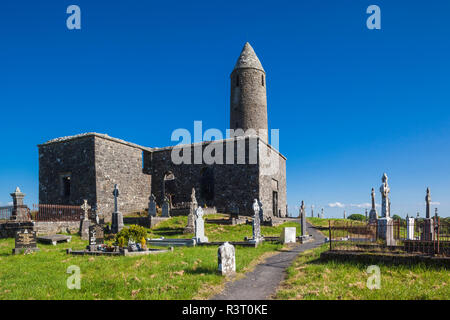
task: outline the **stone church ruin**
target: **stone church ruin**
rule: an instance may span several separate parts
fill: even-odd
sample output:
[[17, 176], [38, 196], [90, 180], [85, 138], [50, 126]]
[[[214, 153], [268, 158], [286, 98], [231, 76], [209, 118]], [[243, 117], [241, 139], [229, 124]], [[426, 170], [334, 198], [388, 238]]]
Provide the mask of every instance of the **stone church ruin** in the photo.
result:
[[[286, 158], [268, 143], [267, 101], [266, 94], [266, 74], [252, 47], [246, 43], [231, 74], [230, 128], [237, 131], [229, 139], [202, 142], [182, 146], [184, 152], [189, 149], [193, 159], [196, 147], [204, 151], [212, 146], [223, 152], [224, 158], [228, 155], [235, 160], [233, 164], [221, 163], [208, 164], [195, 162], [176, 164], [172, 161], [171, 155], [176, 146], [161, 148], [144, 147], [99, 133], [87, 133], [54, 139], [39, 145], [39, 204], [79, 205], [84, 199], [104, 217], [106, 221], [110, 221], [114, 208], [114, 198], [112, 192], [116, 183], [120, 189], [119, 205], [123, 213], [141, 211], [148, 209], [150, 196], [154, 194], [157, 205], [161, 206], [165, 197], [169, 198], [172, 207], [190, 202], [193, 187], [200, 207], [216, 208], [217, 212], [251, 216], [253, 212], [251, 199], [259, 199], [264, 209], [264, 219], [275, 217], [286, 217]], [[238, 161], [238, 145], [243, 142], [246, 152], [243, 161]], [[250, 146], [255, 146], [257, 151], [254, 161], [250, 155]], [[271, 154], [269, 163], [262, 160], [261, 155]], [[271, 166], [277, 169], [268, 174], [264, 166]], [[256, 130], [258, 134], [248, 134], [250, 128]]]

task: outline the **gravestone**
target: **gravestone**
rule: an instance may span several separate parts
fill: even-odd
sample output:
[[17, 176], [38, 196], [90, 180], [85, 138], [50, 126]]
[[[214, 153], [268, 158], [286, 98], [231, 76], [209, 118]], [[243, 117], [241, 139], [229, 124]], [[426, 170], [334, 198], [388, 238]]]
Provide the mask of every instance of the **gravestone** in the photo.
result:
[[24, 204], [23, 200], [25, 196], [25, 194], [20, 191], [19, 187], [17, 187], [15, 191], [15, 192], [10, 194], [13, 200], [13, 207], [11, 215], [10, 220], [21, 221], [29, 221], [30, 219], [28, 215], [28, 207]]
[[430, 214], [431, 197], [429, 188], [427, 188], [427, 193], [425, 198], [426, 204], [426, 217], [423, 221], [423, 225], [422, 229], [421, 238], [422, 241], [432, 241], [434, 237], [434, 222], [430, 215]]
[[37, 248], [37, 241], [36, 232], [28, 229], [24, 229], [18, 231], [15, 236], [15, 247], [12, 251], [13, 254], [16, 254], [24, 252], [26, 253], [30, 253], [35, 251], [39, 251], [39, 248]]
[[324, 210], [322, 207], [320, 217], [322, 220], [324, 217]]
[[301, 231], [301, 235], [303, 236], [307, 235], [306, 222], [306, 217], [304, 201], [302, 201], [300, 209], [300, 219]]
[[283, 244], [292, 243], [296, 243], [296, 228], [294, 227], [284, 227], [281, 236], [281, 241]]
[[261, 222], [262, 204], [256, 199], [254, 199], [253, 205], [254, 215], [252, 225], [252, 233], [253, 237], [250, 241], [255, 243], [257, 244], [263, 240], [262, 236], [261, 235]]
[[415, 238], [415, 220], [414, 218], [410, 218], [407, 214], [406, 221], [407, 240], [414, 240]]
[[369, 213], [369, 223], [372, 224], [376, 223], [378, 218], [378, 214], [376, 210], [375, 199], [375, 193], [374, 188], [372, 188], [371, 195], [371, 209]]
[[190, 210], [187, 219], [187, 226], [185, 227], [183, 232], [186, 233], [194, 233], [195, 229], [195, 212], [198, 206], [195, 193], [195, 188], [192, 188], [191, 199]]
[[167, 196], [165, 196], [164, 199], [162, 207], [162, 217], [170, 217], [170, 204], [169, 200]]
[[200, 206], [196, 209], [195, 226], [195, 239], [197, 243], [203, 243], [208, 242], [208, 238], [205, 235], [204, 225], [203, 214], [203, 210]]
[[218, 252], [218, 269], [221, 274], [227, 276], [234, 274], [236, 272], [235, 251], [235, 247], [227, 242], [226, 242], [221, 246], [219, 247]]
[[87, 200], [84, 200], [84, 202], [81, 208], [84, 212], [83, 214], [83, 218], [81, 219], [80, 230], [80, 235], [82, 240], [88, 240], [89, 238], [89, 233], [90, 221], [88, 215], [89, 211], [91, 208], [88, 204]]
[[89, 245], [94, 246], [105, 243], [104, 242], [104, 231], [102, 226], [100, 225], [93, 225], [89, 227]]
[[151, 193], [149, 200], [149, 207], [148, 211], [149, 217], [155, 217], [157, 212], [156, 207], [156, 200], [154, 195], [152, 194]]
[[121, 212], [119, 212], [118, 208], [118, 204], [119, 190], [117, 184], [115, 184], [113, 193], [114, 199], [114, 212], [112, 215], [111, 231], [114, 235], [118, 233], [122, 230], [124, 226], [123, 221], [123, 216]]

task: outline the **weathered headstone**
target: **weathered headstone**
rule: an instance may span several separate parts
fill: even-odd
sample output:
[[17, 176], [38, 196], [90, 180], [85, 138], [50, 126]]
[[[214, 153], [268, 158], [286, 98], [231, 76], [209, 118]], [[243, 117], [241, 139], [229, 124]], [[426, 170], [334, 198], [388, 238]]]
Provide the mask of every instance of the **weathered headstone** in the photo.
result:
[[84, 202], [81, 208], [84, 212], [83, 214], [83, 218], [81, 219], [80, 230], [80, 235], [82, 240], [88, 240], [89, 238], [89, 233], [90, 221], [88, 215], [91, 208], [88, 204], [87, 200], [84, 200]]
[[13, 254], [17, 254], [23, 252], [28, 253], [36, 251], [39, 251], [39, 248], [37, 248], [37, 241], [36, 232], [28, 229], [22, 229], [24, 230], [20, 230], [16, 233], [15, 240], [15, 247], [12, 251]]
[[23, 200], [25, 196], [25, 194], [20, 191], [19, 187], [17, 187], [15, 191], [15, 192], [10, 194], [13, 200], [13, 207], [10, 219], [12, 220], [19, 221], [26, 221], [30, 220], [29, 216], [28, 215], [28, 207], [24, 204]]
[[252, 226], [252, 238], [250, 241], [255, 243], [257, 244], [263, 240], [261, 233], [261, 220], [262, 204], [256, 199], [254, 199], [253, 206], [254, 214]]
[[378, 234], [379, 238], [386, 240], [386, 244], [389, 246], [391, 245], [395, 245], [395, 241], [393, 235], [393, 231], [394, 227], [392, 218], [390, 216], [390, 206], [389, 195], [390, 189], [388, 183], [388, 178], [385, 172], [382, 177], [382, 184], [380, 188], [380, 192], [382, 197], [381, 214], [381, 218], [377, 219], [378, 229]]
[[415, 220], [414, 218], [410, 218], [407, 214], [406, 221], [407, 240], [414, 240], [415, 238]]
[[152, 193], [149, 198], [149, 206], [148, 213], [149, 217], [155, 217], [157, 212], [156, 207], [156, 199], [154, 195]]
[[226, 242], [221, 246], [219, 247], [218, 252], [218, 269], [221, 274], [227, 276], [234, 274], [236, 272], [235, 251], [235, 247], [227, 242]]
[[378, 214], [376, 210], [375, 197], [375, 192], [374, 188], [372, 188], [371, 193], [371, 209], [369, 213], [369, 221], [368, 219], [369, 224], [374, 224], [376, 223], [378, 218]]
[[385, 172], [382, 177], [382, 184], [380, 188], [380, 190], [382, 197], [381, 216], [382, 217], [390, 217], [390, 213], [389, 209], [390, 209], [389, 199], [389, 195], [390, 189], [388, 183], [388, 178]]
[[301, 235], [303, 236], [307, 235], [306, 222], [306, 217], [304, 201], [302, 201], [300, 209], [300, 217], [301, 231]]
[[114, 211], [112, 215], [111, 231], [115, 234], [119, 233], [123, 228], [124, 227], [123, 220], [123, 216], [121, 212], [119, 212], [118, 208], [118, 204], [119, 190], [117, 184], [115, 184], [113, 193], [114, 199]]
[[192, 188], [191, 199], [190, 210], [187, 219], [187, 225], [184, 230], [183, 232], [186, 233], [194, 233], [195, 229], [195, 212], [198, 206], [195, 194], [195, 188]]
[[204, 225], [203, 214], [204, 216], [203, 209], [199, 206], [196, 210], [195, 219], [195, 239], [197, 243], [204, 243], [208, 242], [208, 238], [205, 235]]
[[165, 195], [162, 207], [162, 217], [170, 217], [170, 205], [169, 198], [166, 196]]
[[93, 225], [89, 227], [89, 245], [96, 245], [103, 244], [104, 242], [104, 231], [102, 226], [98, 225]]
[[281, 236], [281, 241], [283, 244], [292, 243], [296, 243], [296, 228], [294, 227], [284, 227]]

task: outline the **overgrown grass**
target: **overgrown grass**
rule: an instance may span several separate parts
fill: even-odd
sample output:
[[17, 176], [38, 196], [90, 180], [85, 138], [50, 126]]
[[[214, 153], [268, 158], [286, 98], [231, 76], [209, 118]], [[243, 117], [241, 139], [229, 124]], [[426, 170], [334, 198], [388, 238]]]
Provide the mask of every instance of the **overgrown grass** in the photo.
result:
[[[14, 239], [0, 239], [0, 299], [183, 299], [206, 298], [223, 285], [225, 280], [217, 271], [217, 247], [175, 247], [173, 252], [137, 257], [72, 256], [66, 254], [65, 248], [82, 249], [87, 245], [87, 241], [81, 240], [79, 236], [73, 235], [71, 243], [58, 244], [57, 246], [37, 244], [42, 251], [27, 255], [12, 255], [11, 250], [14, 246]], [[282, 247], [278, 244], [265, 243], [255, 248], [236, 247], [237, 273], [245, 272], [253, 262], [266, 253], [276, 251]], [[206, 234], [211, 241], [242, 240], [246, 236], [251, 236], [251, 226], [222, 226], [206, 224]], [[148, 231], [151, 237], [163, 236], [169, 238], [189, 238], [193, 235], [183, 235], [182, 230], [186, 223], [186, 217], [175, 217]], [[79, 266], [81, 271], [81, 290], [69, 290], [65, 284], [70, 274], [65, 273], [70, 265]], [[263, 235], [279, 235], [283, 226], [274, 228], [263, 227]]]
[[392, 300], [415, 299], [450, 299], [450, 278], [448, 270], [441, 268], [433, 268], [421, 264], [412, 266], [402, 265], [389, 265], [379, 264], [381, 279], [381, 288], [370, 290], [366, 285], [368, 278], [373, 275], [366, 272], [369, 265], [359, 263], [349, 262], [344, 263], [333, 261], [326, 262], [319, 260], [320, 253], [328, 249], [326, 244], [321, 247], [303, 253], [288, 270], [287, 278], [280, 287], [275, 298], [280, 299], [315, 300], [329, 299], [333, 300], [348, 299], [367, 299]]

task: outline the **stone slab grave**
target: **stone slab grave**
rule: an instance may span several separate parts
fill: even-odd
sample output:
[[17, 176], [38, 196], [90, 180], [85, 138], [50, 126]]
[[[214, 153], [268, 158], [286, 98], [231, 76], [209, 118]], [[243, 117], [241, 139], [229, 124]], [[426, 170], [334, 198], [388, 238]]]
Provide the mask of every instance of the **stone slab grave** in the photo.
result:
[[296, 228], [294, 227], [284, 227], [280, 237], [280, 241], [284, 244], [292, 243], [296, 243]]
[[67, 254], [78, 255], [94, 255], [115, 256], [133, 256], [148, 255], [162, 253], [172, 251], [173, 248], [169, 250], [151, 249], [146, 250], [148, 251], [142, 251], [132, 252], [127, 250], [129, 249], [125, 249], [120, 251], [106, 252], [98, 251], [80, 250], [76, 251], [78, 250], [73, 251], [72, 249], [67, 249]]
[[167, 239], [163, 237], [162, 238], [156, 239], [147, 239], [147, 244], [149, 245], [163, 247], [168, 247], [189, 246], [193, 246], [197, 245], [195, 239]]
[[59, 243], [65, 242], [68, 243], [71, 241], [72, 237], [70, 236], [58, 234], [54, 234], [56, 235], [49, 235], [41, 236], [37, 237], [37, 241], [41, 243], [56, 245]]
[[218, 252], [218, 270], [222, 275], [229, 276], [235, 274], [236, 270], [235, 251], [235, 247], [226, 241], [224, 244], [219, 247]]
[[37, 247], [37, 241], [36, 232], [28, 229], [22, 229], [24, 230], [20, 230], [16, 233], [15, 240], [15, 248], [11, 250], [13, 254], [28, 253], [29, 253], [41, 250]]

